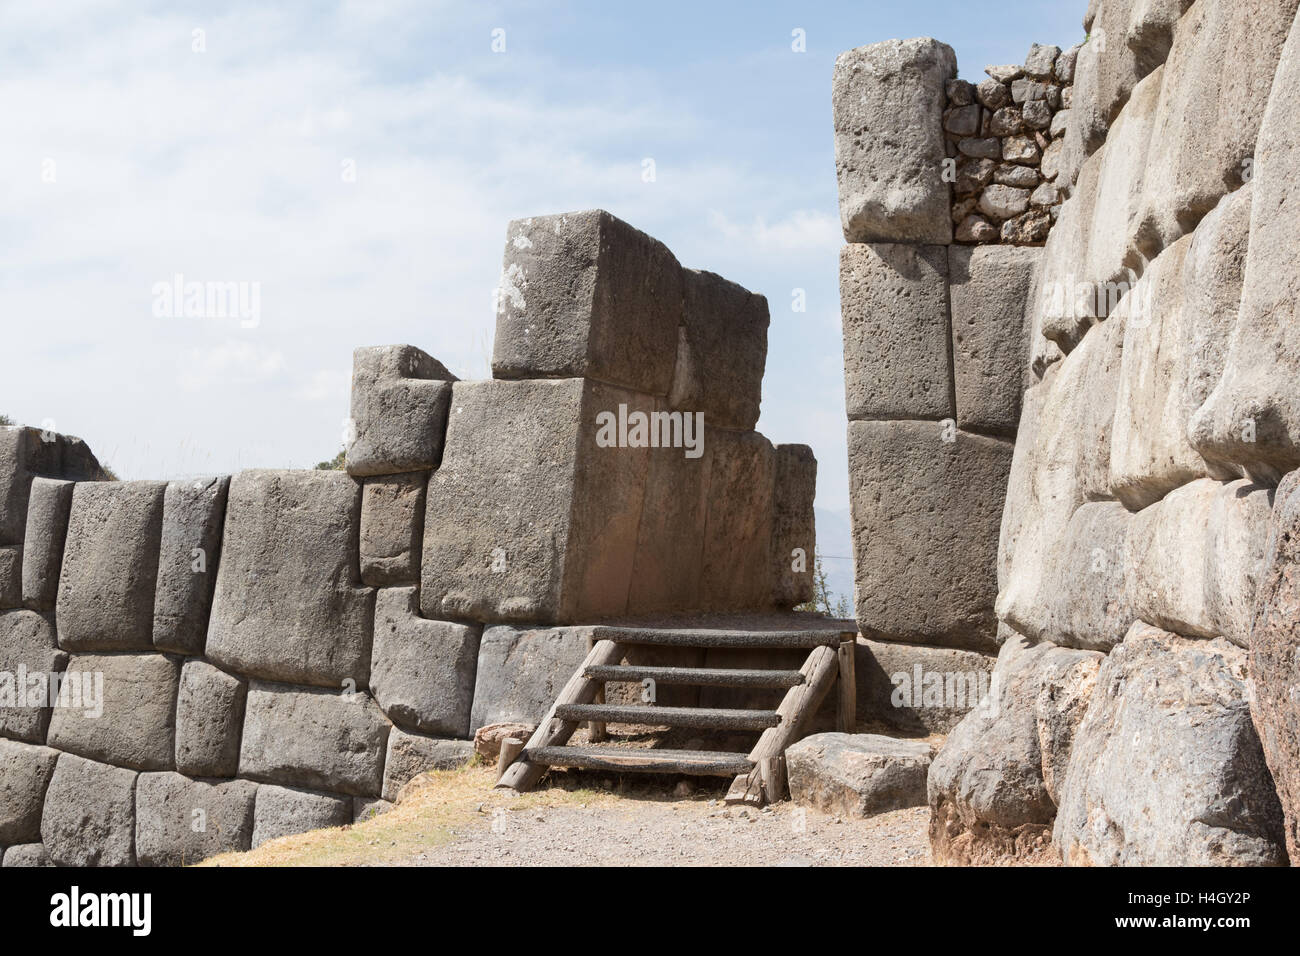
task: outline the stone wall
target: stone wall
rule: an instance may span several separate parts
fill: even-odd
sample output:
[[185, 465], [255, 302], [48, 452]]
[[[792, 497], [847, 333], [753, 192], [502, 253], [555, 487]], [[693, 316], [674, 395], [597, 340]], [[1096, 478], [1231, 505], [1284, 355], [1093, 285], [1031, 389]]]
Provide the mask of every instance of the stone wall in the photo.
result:
[[683, 269], [663, 245], [601, 211], [512, 222], [507, 239], [492, 381], [458, 382], [438, 361], [414, 346], [361, 348], [353, 355], [352, 426], [344, 471], [256, 471], [184, 481], [109, 481], [84, 442], [27, 428], [0, 428], [0, 847], [4, 865], [175, 865], [383, 811], [418, 772], [467, 760], [474, 729], [497, 721], [537, 722], [588, 651], [589, 624], [672, 613], [786, 610], [811, 598], [816, 462], [807, 446], [774, 446], [756, 431], [769, 316], [765, 299], [710, 273]]
[[1300, 139], [1300, 36], [1296, 0], [1142, 2], [1105, 0], [1090, 5], [1055, 181], [1067, 196], [1034, 272], [1024, 320], [1023, 399], [996, 561], [999, 632], [996, 709], [965, 718], [930, 770], [931, 838], [938, 859], [955, 863], [1058, 858], [1069, 864], [1283, 864], [1300, 852], [1300, 721], [1297, 717], [1294, 474], [1300, 460], [1295, 305], [1299, 284], [1294, 174]]

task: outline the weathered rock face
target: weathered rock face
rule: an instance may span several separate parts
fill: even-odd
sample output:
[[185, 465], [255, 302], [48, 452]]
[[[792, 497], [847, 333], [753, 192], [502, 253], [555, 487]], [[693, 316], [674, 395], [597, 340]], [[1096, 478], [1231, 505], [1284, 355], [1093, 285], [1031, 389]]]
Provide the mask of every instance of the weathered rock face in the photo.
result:
[[681, 266], [666, 246], [602, 210], [594, 210], [510, 222], [498, 298], [492, 374], [499, 379], [587, 377], [656, 396], [667, 396], [672, 383], [684, 291]]
[[839, 816], [864, 817], [926, 803], [926, 778], [931, 759], [931, 746], [923, 741], [911, 741], [871, 734], [822, 733], [807, 737], [787, 749], [785, 754], [791, 798], [795, 803]]
[[894, 40], [855, 49], [837, 57], [833, 81], [836, 163], [844, 235], [848, 242], [903, 242], [948, 244], [952, 239], [950, 187], [941, 177], [945, 150], [942, 133], [947, 83], [957, 75], [956, 56], [950, 47], [927, 37], [904, 41]]
[[357, 553], [361, 485], [344, 473], [320, 471], [247, 471], [234, 476], [230, 486], [223, 553], [219, 567], [206, 648], [209, 660], [226, 670], [251, 677], [340, 688], [348, 681], [361, 688], [368, 683], [375, 592], [360, 586]]
[[1076, 732], [1052, 838], [1067, 863], [1078, 865], [1265, 865], [1285, 863], [1280, 807], [1248, 709], [1245, 652], [1226, 642], [1187, 639], [1138, 623], [1102, 665], [1089, 710]]
[[433, 770], [452, 770], [464, 765], [474, 755], [474, 744], [467, 740], [440, 739], [407, 733], [395, 728], [389, 736], [382, 791], [383, 799], [392, 802], [397, 801], [403, 787], [420, 774]]
[[1100, 653], [1081, 653], [1077, 654], [1050, 654], [1045, 657], [1040, 675], [1040, 689], [1035, 704], [1035, 711], [1044, 785], [1050, 799], [1059, 806], [1075, 738], [1092, 698], [1104, 656]]
[[1191, 438], [1205, 458], [1239, 467], [1249, 475], [1273, 484], [1300, 462], [1300, 403], [1294, 385], [1300, 365], [1300, 342], [1297, 338], [1296, 303], [1300, 295], [1300, 275], [1293, 265], [1300, 220], [1295, 210], [1300, 196], [1294, 173], [1300, 161], [1300, 25], [1293, 24], [1281, 56], [1254, 152], [1252, 217], [1240, 315], [1231, 336], [1222, 376], [1210, 396], [1191, 421]]
[[71, 650], [151, 650], [153, 646], [153, 612], [166, 483], [153, 481], [78, 483], [74, 489], [67, 538], [59, 583], [56, 617], [61, 647]]
[[358, 348], [354, 353], [353, 385], [351, 395], [351, 435], [346, 450], [346, 467], [349, 474], [363, 476], [435, 469], [441, 457], [452, 384], [456, 379], [440, 362], [411, 345]]
[[57, 647], [54, 624], [48, 616], [25, 610], [0, 611], [0, 676], [0, 710], [0, 736], [43, 745], [50, 721], [51, 682], [66, 666], [68, 655]]
[[41, 821], [41, 839], [52, 861], [59, 866], [132, 866], [136, 865], [135, 844], [135, 792], [138, 776], [135, 772], [64, 753], [59, 756], [46, 794]]
[[59, 755], [57, 751], [50, 748], [0, 739], [0, 845], [10, 846], [40, 841], [40, 826], [42, 810], [47, 790]]
[[948, 257], [946, 247], [896, 244], [849, 244], [842, 249], [840, 277], [848, 416], [851, 421], [870, 419], [945, 419], [953, 416], [949, 349]]
[[0, 545], [21, 545], [24, 541], [30, 489], [33, 479], [38, 476], [83, 482], [103, 480], [104, 472], [94, 455], [81, 439], [28, 427], [0, 426]]
[[499, 626], [485, 629], [481, 640], [470, 727], [475, 728], [502, 722], [538, 724], [564, 685], [587, 656], [591, 628], [528, 629]]
[[259, 786], [249, 781], [236, 780], [213, 784], [191, 779], [178, 773], [142, 773], [136, 783], [136, 856], [140, 866], [188, 866], [219, 853], [244, 851], [250, 848], [254, 824], [254, 801]]
[[[87, 758], [135, 770], [171, 770], [174, 766], [176, 700], [181, 667], [175, 659], [155, 654], [78, 654], [69, 659], [59, 706], [54, 709], [49, 728], [49, 745]], [[75, 706], [77, 689], [80, 688], [80, 706]]]
[[1300, 493], [1300, 472], [1291, 472], [1278, 488], [1265, 554], [1266, 560], [1256, 594], [1255, 611], [1249, 641], [1249, 671], [1255, 692], [1250, 701], [1251, 712], [1285, 816], [1285, 840], [1291, 862], [1300, 861], [1300, 778], [1295, 769], [1300, 766]]
[[239, 765], [241, 777], [290, 786], [317, 788], [358, 796], [378, 796], [382, 788], [383, 766], [390, 725], [369, 695], [359, 693], [341, 694], [320, 689], [298, 690], [253, 682], [248, 691]]
[[371, 685], [376, 701], [391, 720], [420, 732], [465, 738], [470, 735], [470, 711], [474, 690], [481, 627], [424, 619], [419, 616], [417, 588], [388, 588], [379, 592], [376, 609]]
[[255, 848], [270, 840], [310, 830], [341, 826], [353, 823], [353, 805], [351, 800], [340, 796], [262, 783], [257, 789], [254, 810], [254, 825], [250, 846]]
[[994, 670], [994, 684], [990, 702], [970, 712], [952, 732], [932, 764], [928, 780], [928, 797], [932, 812], [929, 836], [936, 861], [948, 864], [981, 864], [1008, 860], [1032, 861], [1050, 857], [1048, 839], [1055, 811], [1044, 777], [1044, 758], [1040, 743], [1037, 702], [1046, 681], [1067, 664], [1087, 656], [1089, 652], [1065, 650], [1046, 642], [1035, 644], [1014, 633], [1004, 640]]
[[161, 541], [153, 620], [153, 642], [155, 649], [198, 655], [203, 652], [221, 548], [222, 534], [230, 479], [223, 476], [189, 481], [169, 482], [164, 496]]
[[1022, 387], [1020, 370], [1025, 364], [1024, 339], [1017, 333], [1027, 305], [1034, 269], [1042, 255], [1042, 250], [997, 246], [968, 249], [955, 246], [948, 248], [952, 347], [957, 425], [963, 429], [992, 434], [1014, 434], [1020, 419]]

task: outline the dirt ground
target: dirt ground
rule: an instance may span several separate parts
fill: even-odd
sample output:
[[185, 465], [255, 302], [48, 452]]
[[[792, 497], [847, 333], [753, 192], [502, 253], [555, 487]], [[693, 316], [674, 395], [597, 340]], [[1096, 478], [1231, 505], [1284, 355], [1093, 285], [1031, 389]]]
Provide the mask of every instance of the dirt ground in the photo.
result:
[[927, 836], [928, 808], [911, 808], [864, 820], [835, 818], [785, 803], [761, 810], [725, 806], [720, 802], [726, 782], [684, 782], [674, 787], [595, 774], [560, 773], [548, 777], [544, 787], [527, 795], [491, 789], [495, 774], [485, 767], [472, 766], [459, 770], [427, 774], [408, 785], [398, 805], [385, 814], [352, 826], [318, 831], [274, 840], [248, 853], [226, 854], [200, 864], [224, 866], [365, 865], [438, 866], [546, 865], [793, 866], [926, 866], [931, 860]]

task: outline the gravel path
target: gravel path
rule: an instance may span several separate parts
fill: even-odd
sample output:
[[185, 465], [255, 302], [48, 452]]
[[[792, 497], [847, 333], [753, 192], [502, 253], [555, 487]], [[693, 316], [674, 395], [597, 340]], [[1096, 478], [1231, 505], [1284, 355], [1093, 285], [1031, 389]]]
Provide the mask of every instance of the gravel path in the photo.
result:
[[868, 820], [842, 820], [785, 804], [762, 810], [721, 806], [717, 800], [691, 800], [623, 800], [614, 805], [534, 807], [517, 810], [484, 807], [473, 824], [455, 829], [452, 843], [416, 854], [407, 864], [432, 866], [529, 865], [807, 866], [820, 865], [870, 866], [931, 864], [927, 835], [928, 808], [913, 808], [880, 815]]

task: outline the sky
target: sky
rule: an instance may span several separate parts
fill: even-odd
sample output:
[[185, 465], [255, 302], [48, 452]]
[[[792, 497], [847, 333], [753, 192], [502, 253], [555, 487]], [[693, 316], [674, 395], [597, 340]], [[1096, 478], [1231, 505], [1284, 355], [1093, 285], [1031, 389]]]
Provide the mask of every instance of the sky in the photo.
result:
[[[819, 459], [818, 507], [842, 513], [849, 505], [837, 267], [840, 247], [830, 97], [833, 58], [845, 49], [895, 37], [934, 36], [955, 47], [962, 76], [978, 82], [987, 63], [1021, 63], [1032, 41], [1068, 46], [1082, 39], [1083, 0], [856, 0], [852, 2], [515, 2], [153, 3], [148, 0], [11, 0], [0, 7], [0, 412], [18, 421], [81, 436], [121, 478], [169, 478], [258, 467], [307, 468], [339, 451], [345, 426], [352, 349], [364, 345], [407, 343], [422, 347], [463, 378], [490, 377], [493, 311], [508, 221], [600, 206], [661, 240], [689, 267], [712, 270], [768, 297], [772, 318], [760, 430], [773, 441], [809, 443]], [[247, 318], [188, 317], [164, 295], [180, 275], [184, 282], [233, 283], [247, 296]]]

